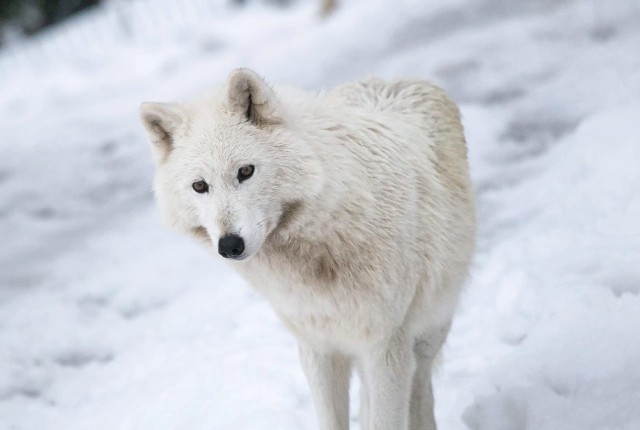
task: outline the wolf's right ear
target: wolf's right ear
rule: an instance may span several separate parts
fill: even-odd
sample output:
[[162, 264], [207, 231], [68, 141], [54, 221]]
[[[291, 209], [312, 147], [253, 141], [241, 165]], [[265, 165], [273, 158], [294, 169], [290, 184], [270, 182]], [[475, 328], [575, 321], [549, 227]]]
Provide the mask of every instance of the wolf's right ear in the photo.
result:
[[154, 103], [146, 102], [140, 106], [139, 112], [141, 120], [152, 142], [152, 150], [157, 163], [164, 161], [170, 152], [173, 146], [175, 133], [184, 124], [184, 115], [182, 110], [179, 105], [175, 104]]

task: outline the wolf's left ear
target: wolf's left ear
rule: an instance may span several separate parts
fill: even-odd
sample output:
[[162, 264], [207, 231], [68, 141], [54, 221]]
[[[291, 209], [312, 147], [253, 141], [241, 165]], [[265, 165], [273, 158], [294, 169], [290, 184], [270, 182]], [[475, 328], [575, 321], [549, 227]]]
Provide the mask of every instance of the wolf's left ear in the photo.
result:
[[239, 115], [252, 122], [257, 126], [275, 124], [281, 122], [278, 114], [277, 104], [277, 100], [273, 91], [264, 80], [258, 74], [251, 70], [246, 68], [241, 68], [231, 72], [228, 79], [228, 98], [229, 108], [231, 112]]
[[175, 135], [184, 122], [184, 116], [182, 110], [179, 105], [175, 104], [153, 103], [145, 102], [140, 107], [139, 112], [141, 120], [152, 142], [152, 149], [155, 158], [158, 163], [164, 161], [173, 148]]

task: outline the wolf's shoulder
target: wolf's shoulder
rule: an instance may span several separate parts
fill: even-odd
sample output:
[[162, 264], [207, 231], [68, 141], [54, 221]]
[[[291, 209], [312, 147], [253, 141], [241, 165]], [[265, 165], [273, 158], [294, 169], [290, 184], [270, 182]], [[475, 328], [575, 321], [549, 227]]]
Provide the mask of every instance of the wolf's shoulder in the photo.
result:
[[421, 79], [403, 79], [387, 80], [371, 77], [366, 79], [342, 84], [335, 87], [327, 95], [330, 100], [340, 103], [346, 106], [381, 112], [392, 112], [400, 114], [425, 114], [432, 115], [436, 113], [458, 117], [459, 113], [456, 105], [440, 87], [429, 81]]

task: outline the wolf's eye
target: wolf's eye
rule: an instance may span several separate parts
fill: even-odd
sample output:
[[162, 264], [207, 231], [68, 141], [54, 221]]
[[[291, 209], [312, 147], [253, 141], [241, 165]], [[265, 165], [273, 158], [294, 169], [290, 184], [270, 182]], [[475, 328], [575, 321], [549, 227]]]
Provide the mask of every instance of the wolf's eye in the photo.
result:
[[192, 188], [198, 193], [203, 193], [208, 192], [208, 185], [205, 181], [201, 180], [197, 181], [192, 184]]
[[246, 165], [241, 167], [238, 171], [238, 173], [237, 177], [240, 183], [247, 179], [249, 179], [253, 174], [255, 169], [253, 165]]

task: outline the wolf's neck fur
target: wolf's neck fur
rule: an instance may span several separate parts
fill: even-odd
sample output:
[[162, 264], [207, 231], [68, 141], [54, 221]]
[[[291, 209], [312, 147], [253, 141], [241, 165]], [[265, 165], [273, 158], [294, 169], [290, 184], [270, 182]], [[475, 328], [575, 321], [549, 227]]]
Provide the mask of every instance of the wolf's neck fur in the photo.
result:
[[[268, 265], [270, 269], [289, 271], [294, 266], [305, 283], [326, 284], [335, 281], [346, 268], [368, 252], [365, 243], [368, 234], [361, 224], [364, 207], [372, 198], [366, 170], [361, 163], [354, 163], [352, 159], [357, 156], [347, 145], [357, 145], [356, 138], [347, 126], [348, 120], [328, 111], [325, 104], [314, 99], [300, 112], [307, 112], [305, 116], [296, 118], [296, 127], [299, 131], [304, 130], [303, 144], [308, 145], [323, 167], [322, 187], [318, 193], [305, 199], [285, 203], [278, 225], [269, 236], [256, 256], [258, 260]], [[309, 104], [315, 105], [316, 109], [310, 109]], [[340, 178], [339, 184], [334, 178]]]

